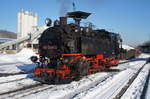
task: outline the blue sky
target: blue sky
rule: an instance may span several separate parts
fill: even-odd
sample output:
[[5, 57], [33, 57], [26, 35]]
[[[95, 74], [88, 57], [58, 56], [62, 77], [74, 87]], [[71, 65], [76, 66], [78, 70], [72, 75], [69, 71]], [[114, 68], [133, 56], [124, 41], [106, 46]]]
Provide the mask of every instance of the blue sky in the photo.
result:
[[[76, 7], [77, 10], [81, 10], [90, 12], [93, 14], [86, 20], [93, 22], [96, 26], [98, 28], [103, 28], [108, 30], [111, 31], [120, 33], [123, 39], [124, 43], [131, 45], [137, 45], [142, 43], [150, 39], [150, 0], [74, 0]], [[16, 32], [17, 16], [17, 12], [19, 12], [21, 8], [30, 11], [37, 13], [39, 17], [39, 25], [44, 25], [44, 21], [47, 16], [53, 20], [57, 19], [60, 15], [60, 13], [62, 6], [64, 0], [0, 0], [0, 29], [8, 30], [11, 31]], [[65, 0], [65, 1], [70, 3], [64, 4], [68, 7], [68, 11], [72, 11], [72, 9], [71, 0]]]

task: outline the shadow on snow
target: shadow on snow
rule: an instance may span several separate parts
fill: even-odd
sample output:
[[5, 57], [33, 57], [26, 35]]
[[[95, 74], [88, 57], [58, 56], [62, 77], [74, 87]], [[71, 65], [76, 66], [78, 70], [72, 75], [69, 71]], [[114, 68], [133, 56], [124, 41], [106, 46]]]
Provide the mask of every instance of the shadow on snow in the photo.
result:
[[27, 74], [26, 78], [30, 78], [34, 80], [37, 80], [35, 78], [35, 74], [34, 76], [33, 72], [36, 66], [36, 64], [26, 64], [22, 65], [20, 67], [20, 65], [16, 67], [22, 71], [20, 72], [26, 73]]

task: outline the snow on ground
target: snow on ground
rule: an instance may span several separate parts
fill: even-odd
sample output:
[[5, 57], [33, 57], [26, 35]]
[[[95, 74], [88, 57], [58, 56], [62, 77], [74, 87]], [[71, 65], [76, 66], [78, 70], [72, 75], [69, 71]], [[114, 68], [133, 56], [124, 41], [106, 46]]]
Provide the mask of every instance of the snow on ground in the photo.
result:
[[11, 76], [5, 77], [0, 77], [0, 84], [7, 82], [16, 80], [26, 78], [27, 74], [22, 74], [20, 75]]
[[126, 92], [122, 97], [122, 99], [140, 99], [141, 94], [143, 90], [146, 80], [147, 79], [150, 68], [150, 64], [148, 63], [139, 74], [138, 76], [134, 81]]
[[[29, 49], [24, 48], [26, 49], [21, 50], [19, 53], [15, 54], [0, 54], [0, 94], [3, 93], [10, 91], [12, 91], [20, 88], [24, 88], [26, 86], [33, 85], [38, 83], [40, 83], [34, 80], [36, 79], [31, 79], [34, 77], [32, 73], [31, 73], [35, 67], [35, 63], [34, 65], [30, 60], [30, 57], [36, 54], [31, 50]], [[13, 74], [18, 73], [21, 72], [31, 72], [28, 74], [21, 74], [2, 76], [1, 78], [1, 75], [5, 73], [6, 74], [10, 74], [8, 73]], [[1, 95], [0, 97], [1, 99]]]
[[[116, 75], [110, 80], [107, 82], [104, 83], [106, 84], [101, 84], [101, 83], [94, 87], [86, 91], [81, 93], [74, 98], [77, 99], [88, 99], [86, 98], [91, 99], [110, 99], [114, 98], [117, 94], [124, 86], [125, 85], [126, 85], [129, 80], [137, 71], [145, 62], [146, 61], [139, 61], [141, 62], [136, 63], [138, 62], [132, 62], [132, 65], [125, 70], [121, 72]], [[118, 66], [117, 68], [119, 68]], [[128, 99], [130, 99], [129, 97]], [[121, 67], [122, 69], [122, 66]]]
[[35, 64], [34, 64], [30, 61], [30, 57], [34, 55], [36, 54], [31, 50], [26, 48], [25, 48], [23, 49], [18, 53], [16, 54], [0, 54], [0, 73], [11, 73], [26, 72], [30, 72], [34, 69], [32, 68], [35, 68]]
[[0, 84], [0, 94], [11, 91], [15, 91], [13, 90], [24, 88], [24, 87], [37, 84], [38, 82], [33, 80], [29, 78], [25, 78], [27, 79], [22, 79], [10, 82], [6, 83], [4, 83]]
[[[139, 61], [129, 62], [131, 63], [122, 64], [117, 67], [113, 67], [112, 69], [118, 69], [121, 71], [119, 72], [102, 72], [90, 75], [86, 77], [85, 77], [79, 81], [74, 81], [69, 84], [62, 85], [58, 85], [54, 87], [44, 90], [42, 90], [43, 88], [53, 86], [51, 85], [45, 85], [45, 87], [39, 88], [34, 90], [34, 89], [27, 91], [22, 92], [20, 93], [18, 92], [14, 97], [20, 98], [31, 99], [59, 99], [57, 98], [64, 99], [74, 98], [77, 99], [94, 99], [92, 98], [99, 99], [106, 99], [104, 98], [110, 99], [114, 97], [129, 80], [139, 69], [146, 61], [146, 58], [150, 56], [149, 55], [143, 54], [138, 58], [136, 59]], [[29, 49], [23, 49], [22, 51], [16, 54], [9, 54], [11, 55], [4, 54], [0, 55], [0, 73], [8, 73], [27, 72], [32, 71], [35, 66], [31, 62], [29, 58], [34, 55], [35, 55], [33, 51]], [[22, 88], [26, 86], [38, 83], [38, 82], [33, 79], [34, 78], [29, 77], [28, 78], [29, 74], [22, 74], [18, 75], [14, 75], [5, 77], [0, 77], [0, 93], [6, 92], [11, 90], [15, 90], [18, 88]], [[150, 65], [146, 65], [142, 71], [130, 87], [122, 98], [128, 98], [135, 99], [140, 96], [145, 80], [147, 75], [147, 71], [150, 69]], [[23, 93], [24, 97], [20, 97]], [[30, 93], [35, 93], [33, 94], [28, 94]], [[43, 91], [38, 91], [41, 90]]]
[[[142, 54], [140, 57], [140, 58], [144, 58], [144, 60], [137, 61], [120, 65], [117, 67], [116, 68], [116, 69], [120, 69], [123, 71], [116, 73], [108, 73], [104, 72], [91, 75], [87, 76], [89, 77], [84, 77], [83, 79], [79, 81], [75, 81], [69, 84], [65, 85], [60, 85], [55, 87], [55, 88], [44, 90], [44, 91], [29, 95], [23, 98], [28, 99], [28, 98], [33, 99], [42, 99], [40, 98], [47, 99], [68, 99], [72, 98], [79, 99], [111, 99], [116, 96], [119, 91], [126, 85], [129, 80], [142, 66], [146, 61], [145, 59], [146, 55]], [[131, 98], [140, 95], [139, 94], [139, 93], [135, 93], [135, 90], [138, 90], [142, 87], [140, 86], [140, 88], [135, 87], [129, 88], [129, 92], [131, 92], [129, 97], [132, 97], [130, 98], [135, 99], [137, 98]], [[146, 77], [142, 73], [143, 77], [139, 79], [143, 79], [140, 81], [144, 81]], [[107, 77], [107, 75], [112, 75], [114, 76], [110, 76], [104, 80], [105, 77]], [[134, 86], [137, 86], [142, 85], [138, 83], [134, 83], [137, 84]], [[145, 70], [149, 69], [147, 67], [149, 66], [146, 66]], [[141, 75], [137, 77], [139, 77], [142, 75], [140, 74]], [[134, 95], [133, 93], [134, 91]], [[141, 91], [140, 93], [141, 94]]]
[[35, 55], [35, 53], [30, 49], [25, 48], [23, 49], [18, 53], [16, 54], [0, 54], [0, 64], [12, 63], [21, 62], [25, 63], [26, 62], [30, 62], [31, 63], [29, 59], [31, 56]]
[[150, 97], [150, 93], [149, 95], [150, 91], [150, 76], [149, 79], [148, 88], [146, 94], [146, 99], [149, 99]]
[[94, 87], [99, 82], [105, 83], [105, 79], [111, 79], [110, 75], [111, 74], [107, 73], [102, 72], [104, 73], [99, 73], [91, 75], [88, 76], [83, 78], [82, 80], [78, 81], [73, 81], [72, 83], [64, 85], [59, 85], [54, 88], [43, 91], [39, 93], [33, 94], [26, 97], [24, 98], [27, 99], [42, 99], [40, 98], [45, 99], [67, 99], [72, 98], [77, 94], [91, 87]]
[[123, 43], [122, 48], [127, 50], [136, 49], [128, 45], [124, 45]]

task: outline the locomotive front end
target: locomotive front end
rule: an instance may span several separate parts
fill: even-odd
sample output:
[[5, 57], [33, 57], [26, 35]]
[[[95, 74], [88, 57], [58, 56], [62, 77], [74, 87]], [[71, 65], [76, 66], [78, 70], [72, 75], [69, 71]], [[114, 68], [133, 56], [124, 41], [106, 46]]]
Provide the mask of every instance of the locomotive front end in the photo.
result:
[[[34, 73], [38, 78], [41, 81], [45, 83], [51, 83], [49, 84], [55, 83], [53, 84], [62, 83], [70, 82], [71, 79], [68, 78], [71, 76], [67, 75], [71, 72], [68, 67], [65, 63], [69, 62], [68, 61], [68, 59], [63, 57], [64, 49], [64, 37], [62, 40], [62, 37], [64, 33], [63, 28], [64, 28], [66, 24], [63, 18], [60, 19], [63, 20], [62, 24], [60, 20], [59, 24], [56, 20], [54, 23], [54, 26], [52, 27], [50, 27], [43, 32], [39, 39], [39, 50], [38, 48], [39, 58], [37, 64], [37, 66], [34, 71]], [[38, 60], [33, 57], [33, 58], [33, 61]]]
[[39, 39], [39, 52], [40, 56], [45, 57], [51, 58], [56, 57], [59, 55], [60, 55], [60, 51], [61, 51], [59, 47], [61, 43], [60, 32], [59, 33], [56, 29], [52, 28], [48, 28], [47, 30], [43, 32], [43, 33]]

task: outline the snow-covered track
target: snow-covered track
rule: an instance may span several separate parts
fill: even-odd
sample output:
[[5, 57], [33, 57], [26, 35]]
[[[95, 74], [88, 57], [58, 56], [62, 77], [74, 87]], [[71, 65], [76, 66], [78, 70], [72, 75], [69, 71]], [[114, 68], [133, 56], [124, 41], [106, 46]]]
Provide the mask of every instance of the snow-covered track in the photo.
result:
[[128, 68], [125, 70], [120, 72], [116, 75], [113, 76], [115, 77], [111, 77], [113, 78], [108, 80], [104, 83], [99, 83], [95, 86], [85, 91], [80, 93], [81, 94], [78, 94], [74, 97], [72, 98], [79, 99], [111, 99], [116, 98], [116, 97], [118, 94], [122, 89], [122, 87], [123, 89], [125, 85], [126, 86], [132, 77], [138, 73], [136, 72], [139, 72], [145, 65], [145, 61], [140, 61], [142, 62], [137, 62], [138, 64], [140, 63], [140, 65], [136, 66], [134, 63], [134, 66], [130, 68]]
[[0, 77], [4, 77], [16, 75], [27, 74], [29, 74], [29, 72], [19, 72], [15, 73], [0, 73]]
[[[21, 96], [21, 94], [17, 96], [14, 97], [17, 98], [15, 97], [20, 98], [24, 97], [26, 98], [33, 97], [37, 97], [41, 94], [49, 93], [45, 95], [45, 97], [52, 96], [53, 98], [53, 99], [57, 98], [62, 99], [67, 99], [75, 97], [76, 95], [86, 90], [95, 86], [99, 83], [101, 82], [102, 83], [106, 81], [106, 80], [111, 78], [113, 76], [117, 74], [119, 72], [112, 72], [110, 73], [102, 73], [98, 74], [100, 73], [96, 74], [99, 75], [95, 78], [91, 78], [91, 76], [85, 77], [81, 80], [77, 82], [72, 82], [71, 84], [61, 85], [56, 85], [56, 86], [52, 88], [48, 88], [33, 90], [30, 92], [29, 91], [26, 93], [24, 92]], [[59, 95], [55, 95], [56, 93], [60, 93]], [[93, 76], [96, 75], [95, 73]]]
[[23, 80], [28, 78], [22, 78], [18, 79], [9, 81], [0, 82], [0, 84], [8, 83], [13, 82], [14, 82], [18, 81]]
[[30, 79], [34, 79], [34, 75], [32, 74], [27, 74], [29, 75], [25, 74], [19, 74], [17, 75], [12, 75], [5, 77], [7, 76], [0, 77], [1, 81], [0, 79], [0, 84], [9, 83], [19, 81], [26, 79], [28, 79], [27, 76], [30, 75]]
[[36, 81], [31, 80], [33, 79], [27, 78], [21, 78], [19, 79], [13, 80], [6, 82], [1, 82], [0, 87], [0, 91], [1, 89], [0, 93], [0, 97], [4, 95], [8, 95], [15, 92], [19, 92], [19, 91], [31, 88], [35, 88], [34, 87], [42, 85], [42, 84]]
[[149, 90], [148, 93], [146, 93], [146, 97], [144, 97], [146, 98], [142, 97], [142, 93], [144, 92], [144, 85], [146, 84], [146, 80], [148, 77], [148, 76], [150, 69], [150, 63], [146, 64], [142, 70], [138, 75], [136, 78], [126, 91], [121, 98], [122, 99], [146, 99], [144, 98], [149, 99], [150, 95], [149, 97]]
[[102, 83], [108, 80], [109, 79], [113, 78], [112, 77], [118, 73], [118, 72], [113, 73], [115, 72], [111, 73], [110, 73], [106, 76], [95, 81], [93, 81], [89, 84], [83, 87], [79, 88], [74, 91], [69, 93], [70, 94], [65, 95], [62, 97], [60, 98], [65, 99], [71, 99], [77, 96], [78, 94], [83, 92], [92, 88], [100, 83]]
[[0, 93], [0, 98], [1, 96], [2, 95], [10, 94], [16, 92], [17, 92], [31, 88], [33, 88], [37, 86], [42, 85], [41, 83], [36, 83], [36, 84], [25, 86], [21, 88], [17, 88], [17, 89], [4, 92]]
[[114, 99], [120, 99], [126, 91], [137, 77], [147, 63], [146, 61], [146, 63], [142, 65], [142, 67], [133, 75], [131, 79], [129, 79], [128, 83], [124, 86], [120, 92], [118, 93]]
[[141, 95], [141, 99], [146, 99], [146, 94], [150, 94], [148, 93], [148, 89], [149, 85], [148, 85], [150, 81], [150, 71], [149, 69], [148, 75], [146, 80], [145, 85], [143, 89], [143, 91]]
[[[10, 91], [6, 93], [5, 93], [1, 96], [0, 97], [7, 98], [11, 97], [12, 98], [19, 99], [24, 97], [28, 97], [30, 95], [34, 95], [40, 93], [44, 91], [48, 91], [50, 93], [56, 91], [62, 90], [64, 89], [73, 87], [73, 86], [69, 84], [63, 85], [49, 85], [42, 84], [38, 85], [37, 86], [35, 85], [31, 87], [21, 88], [23, 89], [18, 89], [14, 91]], [[83, 86], [81, 87], [72, 92], [71, 92], [68, 94], [64, 96], [61, 96], [61, 98], [69, 97], [73, 97], [75, 94], [79, 93], [84, 90], [86, 90], [86, 88], [94, 86], [97, 84], [97, 81], [93, 82], [91, 81], [91, 83], [87, 84], [89, 85]], [[103, 82], [105, 80], [109, 77], [113, 75], [115, 73], [106, 75], [99, 79], [99, 82]], [[90, 78], [88, 79], [91, 80]]]
[[[46, 92], [47, 90], [50, 94], [51, 92], [54, 93], [52, 92], [57, 91], [70, 88], [74, 88], [75, 87], [69, 84], [63, 85], [50, 85], [40, 84], [36, 84], [38, 85], [33, 85], [29, 86], [31, 85], [25, 87], [14, 90], [9, 91], [2, 94], [0, 94], [0, 97], [7, 98], [12, 97], [10, 98], [14, 98], [16, 99], [16, 98], [20, 99], [21, 98], [30, 96], [35, 94], [42, 93], [44, 91]], [[80, 88], [75, 88], [73, 92], [73, 90], [69, 90], [71, 91], [66, 95], [59, 96], [61, 97], [59, 98], [73, 97], [77, 94], [79, 94], [79, 93], [88, 89], [96, 85], [101, 82], [103, 82], [108, 79], [115, 75], [117, 72], [118, 74], [118, 69], [116, 72], [116, 70], [108, 73], [103, 73], [106, 75], [101, 76], [97, 79], [94, 81], [89, 77], [85, 77], [87, 81], [88, 79], [89, 83], [85, 85], [84, 84], [81, 80], [81, 83], [79, 80], [78, 85], [82, 85], [80, 86], [78, 87]]]
[[23, 90], [18, 91], [5, 95], [1, 97], [6, 98], [12, 97], [11, 98], [19, 99], [33, 94], [39, 93], [46, 90], [51, 90], [49, 89], [54, 90], [58, 90], [54, 87], [56, 87], [56, 85], [52, 85], [40, 84], [40, 85], [29, 88], [27, 88]]
[[[53, 90], [57, 91], [61, 90], [60, 91], [64, 89], [72, 88], [75, 87], [69, 84], [65, 85], [48, 85], [42, 84], [44, 85], [37, 86], [30, 88], [28, 88], [21, 90], [14, 91], [8, 94], [3, 95], [4, 98], [11, 97], [20, 99], [21, 98], [30, 96], [40, 93], [44, 92], [42, 91], [46, 92], [49, 91], [47, 92], [52, 93], [55, 91]], [[59, 97], [60, 98], [72, 98], [76, 96], [78, 94], [95, 86], [100, 83], [102, 83], [111, 78], [113, 77], [111, 76], [113, 76], [120, 72], [120, 70], [118, 69], [111, 69], [109, 70], [110, 69], [106, 70], [106, 72], [108, 71], [107, 75], [99, 77], [99, 78], [94, 81], [89, 77], [84, 77], [90, 81], [91, 82], [85, 85], [83, 84], [85, 83], [81, 83], [82, 81], [77, 84], [82, 85], [78, 87], [80, 88], [75, 88], [73, 92], [73, 90], [69, 90], [71, 91], [67, 94], [65, 94]]]

